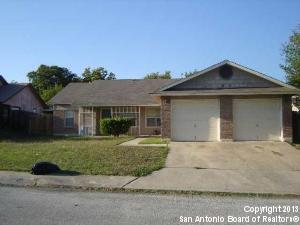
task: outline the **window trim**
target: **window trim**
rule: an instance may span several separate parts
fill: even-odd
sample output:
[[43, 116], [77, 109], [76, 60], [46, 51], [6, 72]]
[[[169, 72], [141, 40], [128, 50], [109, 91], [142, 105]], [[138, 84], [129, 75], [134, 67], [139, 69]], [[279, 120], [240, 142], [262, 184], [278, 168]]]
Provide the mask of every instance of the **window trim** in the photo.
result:
[[[75, 122], [75, 112], [72, 110], [65, 110], [64, 113], [64, 128], [66, 128], [70, 129], [76, 127], [74, 126]], [[67, 122], [65, 121], [67, 121], [67, 117], [66, 116], [67, 112], [72, 112], [73, 115], [72, 119], [73, 117], [73, 122], [71, 126], [67, 126]]]
[[[161, 116], [157, 117], [149, 116], [148, 118], [147, 114], [147, 110], [150, 108], [160, 109], [159, 110], [161, 114], [161, 109], [158, 107], [148, 107], [146, 108], [145, 109], [145, 128], [160, 128], [161, 126], [162, 125], [158, 126], [157, 123], [157, 119], [160, 119], [161, 122]], [[148, 126], [147, 119], [156, 119], [156, 126]]]

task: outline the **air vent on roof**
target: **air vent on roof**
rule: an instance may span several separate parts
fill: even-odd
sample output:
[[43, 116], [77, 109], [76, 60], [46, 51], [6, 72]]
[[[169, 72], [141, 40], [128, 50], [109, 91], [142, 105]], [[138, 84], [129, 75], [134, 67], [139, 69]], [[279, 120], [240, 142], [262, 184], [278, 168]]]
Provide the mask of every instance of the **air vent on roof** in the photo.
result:
[[233, 73], [232, 67], [228, 65], [223, 65], [225, 66], [220, 67], [219, 72], [220, 76], [224, 79], [230, 79], [232, 77]]

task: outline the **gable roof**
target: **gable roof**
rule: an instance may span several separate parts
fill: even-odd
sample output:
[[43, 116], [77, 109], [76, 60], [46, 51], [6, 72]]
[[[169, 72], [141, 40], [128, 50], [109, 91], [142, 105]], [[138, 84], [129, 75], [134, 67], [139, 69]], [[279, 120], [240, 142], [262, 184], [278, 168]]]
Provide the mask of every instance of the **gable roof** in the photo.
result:
[[3, 103], [15, 95], [26, 87], [26, 85], [22, 84], [5, 84], [7, 85], [0, 86], [0, 102]]
[[7, 85], [8, 83], [7, 82], [1, 74], [0, 77], [0, 86], [3, 85]]
[[52, 105], [58, 104], [62, 104], [86, 106], [135, 106], [158, 105], [156, 101], [149, 93], [157, 91], [161, 87], [172, 83], [177, 80], [167, 79], [124, 79], [122, 80], [97, 80], [90, 83], [70, 83], [49, 101], [48, 103]]
[[251, 74], [260, 78], [262, 78], [280, 86], [283, 87], [292, 89], [296, 90], [298, 89], [281, 81], [271, 77], [264, 74], [251, 69], [236, 63], [228, 60], [225, 60], [221, 62], [213, 65], [188, 77], [174, 82], [164, 87], [160, 88], [161, 89], [157, 92], [163, 92], [170, 88], [178, 85], [194, 78], [205, 74], [208, 72], [220, 67], [224, 65], [229, 65], [231, 66], [247, 72]]
[[41, 98], [36, 92], [32, 86], [31, 84], [23, 83], [15, 83], [17, 84], [11, 83], [6, 83], [5, 85], [1, 86], [0, 87], [0, 103], [4, 103], [16, 95], [20, 92], [25, 88], [28, 87], [36, 98], [43, 106], [45, 108], [47, 108], [47, 106], [43, 100]]
[[210, 96], [231, 95], [252, 95], [250, 96], [257, 95], [291, 95], [300, 94], [300, 93], [299, 89], [292, 89], [284, 87], [271, 87], [269, 88], [247, 88], [225, 89], [214, 89], [200, 90], [202, 91], [196, 90], [174, 91], [168, 91], [156, 92], [150, 94], [153, 96]]

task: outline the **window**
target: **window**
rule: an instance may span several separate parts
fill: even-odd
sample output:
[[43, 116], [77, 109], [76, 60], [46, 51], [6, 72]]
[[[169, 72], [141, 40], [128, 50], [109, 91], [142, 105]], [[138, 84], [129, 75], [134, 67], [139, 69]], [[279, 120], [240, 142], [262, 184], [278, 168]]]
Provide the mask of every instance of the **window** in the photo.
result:
[[111, 118], [111, 109], [109, 108], [103, 108], [101, 111], [101, 118], [103, 119], [107, 118]]
[[20, 107], [18, 107], [12, 106], [11, 109], [13, 111], [20, 111]]
[[146, 127], [160, 127], [161, 123], [160, 114], [160, 108], [146, 108]]
[[74, 112], [72, 111], [65, 111], [65, 127], [68, 128], [73, 128], [74, 124]]
[[127, 106], [123, 107], [113, 107], [113, 117], [120, 117], [127, 118], [132, 120], [132, 127], [136, 127], [137, 125], [138, 112], [137, 107]]
[[37, 108], [34, 107], [32, 110], [33, 113], [37, 113]]

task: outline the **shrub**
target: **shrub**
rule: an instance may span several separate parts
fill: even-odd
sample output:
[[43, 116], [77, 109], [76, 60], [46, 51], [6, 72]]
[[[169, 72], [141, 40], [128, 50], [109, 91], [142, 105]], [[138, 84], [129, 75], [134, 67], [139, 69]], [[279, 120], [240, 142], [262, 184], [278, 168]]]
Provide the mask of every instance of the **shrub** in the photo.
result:
[[126, 134], [129, 130], [132, 124], [132, 122], [130, 119], [126, 118], [118, 117], [114, 117], [116, 118], [112, 118], [104, 119], [100, 121], [100, 125], [101, 133], [108, 135], [118, 136], [121, 134]]

